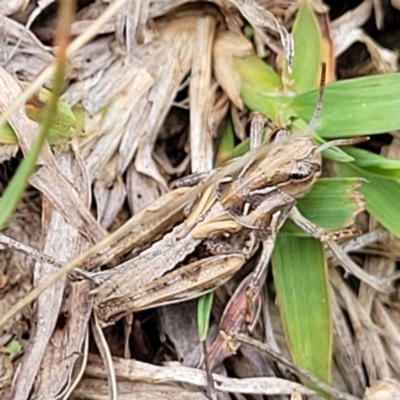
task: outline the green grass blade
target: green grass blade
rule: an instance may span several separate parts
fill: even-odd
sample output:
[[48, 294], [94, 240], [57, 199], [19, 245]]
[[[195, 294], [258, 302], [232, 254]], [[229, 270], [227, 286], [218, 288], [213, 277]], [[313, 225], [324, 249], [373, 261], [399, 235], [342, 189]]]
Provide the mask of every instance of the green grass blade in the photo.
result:
[[198, 303], [197, 311], [198, 327], [198, 332], [200, 341], [204, 341], [206, 340], [209, 327], [209, 323], [211, 312], [213, 301], [213, 292], [206, 294], [199, 298]]
[[[324, 103], [320, 120], [316, 131], [324, 138], [336, 138], [375, 134], [398, 129], [400, 125], [400, 97], [397, 92], [400, 85], [400, 73], [394, 73], [344, 80], [331, 84], [326, 87]], [[292, 91], [284, 92], [281, 78], [266, 64], [255, 56], [251, 55], [243, 58], [234, 58], [232, 64], [235, 71], [241, 79], [241, 96], [244, 103], [250, 110], [262, 112], [279, 125], [285, 125], [290, 117], [295, 117], [308, 122], [311, 118], [316, 106], [318, 95], [318, 88], [294, 95]], [[315, 72], [308, 76], [298, 77], [299, 82], [295, 88], [299, 91], [311, 85], [311, 77]], [[297, 60], [296, 72], [302, 70], [301, 64], [305, 60]], [[312, 57], [317, 58], [316, 53]]]
[[215, 160], [216, 167], [220, 166], [226, 161], [230, 158], [235, 148], [235, 135], [232, 120], [228, 116], [226, 125], [219, 144], [218, 149], [216, 156], [216, 162]]
[[3, 195], [0, 200], [0, 229], [3, 229], [8, 219], [9, 219], [16, 208], [19, 200], [22, 196], [30, 176], [34, 170], [37, 158], [44, 143], [48, 129], [47, 130], [43, 130], [33, 144], [31, 150], [26, 158], [21, 163], [12, 179], [6, 188]]
[[373, 216], [387, 229], [395, 235], [400, 238], [400, 208], [396, 205], [400, 196], [400, 184], [394, 180], [377, 177], [356, 166], [347, 164], [337, 164], [336, 169], [339, 176], [346, 177], [358, 176], [365, 179], [361, 184], [359, 190], [364, 196], [366, 204], [366, 210]]
[[384, 178], [400, 179], [400, 161], [387, 158], [362, 149], [351, 147], [347, 147], [344, 151], [354, 158], [356, 165], [360, 167], [365, 171], [373, 175], [380, 176]]
[[[353, 160], [355, 159], [348, 154], [340, 147], [333, 147], [329, 148], [323, 152], [323, 157], [334, 161], [346, 163], [355, 161]], [[295, 120], [293, 124], [293, 130], [297, 132], [301, 132], [305, 130], [307, 126], [302, 120]], [[323, 139], [315, 132], [311, 134], [313, 138], [318, 145], [321, 145], [327, 142], [327, 141]], [[300, 124], [300, 128], [298, 128], [299, 122]]]
[[[326, 260], [322, 244], [312, 238], [296, 238], [284, 235], [278, 235], [272, 259], [273, 272], [279, 307], [287, 339], [294, 362], [301, 367], [306, 369], [323, 381], [329, 383], [331, 374], [332, 332]], [[311, 384], [307, 386], [316, 389]]]
[[3, 195], [0, 200], [0, 229], [3, 229], [5, 225], [17, 206], [19, 200], [22, 196], [28, 182], [30, 175], [33, 173], [37, 159], [49, 133], [51, 128], [54, 116], [57, 111], [57, 107], [58, 99], [61, 93], [64, 74], [65, 76], [65, 66], [60, 62], [55, 74], [54, 87], [54, 91], [53, 96], [50, 100], [44, 118], [39, 135], [34, 142], [29, 153], [21, 163], [12, 179], [6, 188]]
[[52, 127], [58, 108], [58, 101], [62, 92], [67, 63], [66, 55], [67, 39], [69, 37], [70, 29], [74, 12], [74, 2], [62, 2], [59, 11], [55, 43], [59, 47], [58, 51], [58, 55], [55, 61], [56, 65], [53, 83], [53, 92], [48, 102], [47, 108], [44, 114], [40, 132], [38, 136], [33, 143], [29, 153], [21, 163], [0, 200], [0, 230], [3, 228], [17, 206], [18, 202], [22, 196], [30, 176], [34, 172], [35, 165], [41, 150]]

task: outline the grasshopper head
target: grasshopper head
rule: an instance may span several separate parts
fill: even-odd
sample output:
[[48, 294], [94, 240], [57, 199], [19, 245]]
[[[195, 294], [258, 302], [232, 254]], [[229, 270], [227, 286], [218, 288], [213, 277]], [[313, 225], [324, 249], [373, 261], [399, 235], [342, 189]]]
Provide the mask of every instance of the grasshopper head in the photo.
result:
[[310, 190], [321, 169], [321, 153], [316, 145], [310, 137], [289, 134], [266, 144], [255, 152], [253, 159], [233, 174], [228, 174], [215, 184], [215, 192], [222, 206], [229, 215], [243, 226], [253, 229], [269, 229], [273, 226], [277, 229], [286, 219], [297, 198], [301, 197]]
[[291, 136], [289, 140], [281, 143], [272, 149], [266, 160], [259, 165], [269, 177], [270, 184], [277, 187], [284, 192], [294, 198], [300, 198], [310, 190], [316, 178], [320, 175], [321, 167], [321, 153], [318, 148], [310, 137], [298, 136]]

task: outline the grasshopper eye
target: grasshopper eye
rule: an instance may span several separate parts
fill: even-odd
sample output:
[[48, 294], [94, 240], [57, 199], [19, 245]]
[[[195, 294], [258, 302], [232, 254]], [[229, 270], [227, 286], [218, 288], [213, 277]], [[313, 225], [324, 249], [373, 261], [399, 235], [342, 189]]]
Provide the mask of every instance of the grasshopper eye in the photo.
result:
[[320, 165], [316, 163], [312, 163], [305, 161], [300, 161], [295, 164], [289, 174], [291, 180], [303, 180], [309, 178], [310, 176], [315, 174], [315, 173], [320, 171]]

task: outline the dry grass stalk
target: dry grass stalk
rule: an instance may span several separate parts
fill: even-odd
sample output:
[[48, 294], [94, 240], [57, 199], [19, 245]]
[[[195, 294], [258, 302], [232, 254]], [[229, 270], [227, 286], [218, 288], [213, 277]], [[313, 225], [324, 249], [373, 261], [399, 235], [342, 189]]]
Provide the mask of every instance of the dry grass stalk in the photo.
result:
[[[37, 171], [30, 181], [44, 196], [41, 234], [37, 226], [37, 213], [32, 235], [9, 234], [24, 243], [39, 247], [35, 237], [42, 236], [41, 251], [59, 261], [69, 261], [109, 235], [108, 230], [123, 207], [125, 195], [137, 219], [153, 219], [152, 224], [142, 226], [143, 230], [162, 230], [166, 223], [162, 219], [157, 226], [150, 210], [139, 211], [167, 190], [170, 175], [183, 173], [190, 160], [192, 172], [210, 171], [213, 167], [215, 135], [229, 107], [227, 96], [238, 109], [243, 108], [236, 79], [224, 73], [224, 64], [234, 54], [246, 54], [252, 45], [235, 33], [245, 17], [255, 29], [261, 44], [272, 39], [262, 30], [266, 28], [278, 34], [289, 65], [293, 55], [293, 42], [286, 29], [271, 12], [248, 0], [219, 1], [206, 7], [180, 0], [160, 2], [117, 0], [108, 7], [96, 1], [71, 28], [74, 33], [82, 33], [69, 46], [71, 62], [69, 78], [75, 81], [68, 86], [64, 98], [71, 104], [82, 103], [87, 113], [85, 134], [74, 138], [70, 146], [43, 150]], [[27, 399], [31, 395], [44, 398], [69, 395], [86, 373], [71, 398], [105, 398], [109, 392], [104, 379], [109, 378], [115, 396], [130, 398], [204, 399], [204, 395], [198, 388], [206, 385], [203, 371], [170, 364], [160, 366], [114, 357], [115, 344], [109, 335], [96, 337], [108, 359], [109, 374], [104, 374], [102, 361], [91, 354], [86, 368], [87, 336], [92, 306], [89, 294], [92, 283], [71, 281], [64, 277], [39, 297], [29, 318], [36, 326], [16, 371], [11, 396], [17, 399]], [[335, 360], [341, 373], [336, 375], [338, 382], [361, 397], [366, 384], [363, 366], [370, 380], [389, 378], [394, 373], [399, 374], [399, 317], [397, 308], [386, 307], [389, 300], [362, 284], [357, 297], [334, 269], [332, 273], [335, 338]], [[53, 50], [44, 46], [29, 30], [5, 15], [21, 9], [26, 1], [7, 2], [8, 10], [0, 7], [1, 60], [5, 67], [0, 69], [0, 106], [3, 113], [10, 108], [0, 119], [7, 119], [16, 132], [21, 150], [27, 152], [38, 129], [36, 124], [26, 118], [21, 106], [53, 73]], [[371, 54], [371, 66], [381, 72], [395, 70], [395, 54], [380, 47], [358, 28], [371, 13], [371, 1], [366, 1], [352, 14], [334, 23], [335, 42], [343, 44], [338, 53], [355, 40], [363, 41]], [[175, 355], [189, 365], [198, 364], [201, 358], [193, 318], [188, 321], [182, 317], [195, 307], [191, 304], [160, 310], [162, 333], [176, 345]], [[190, 154], [180, 166], [174, 166], [156, 144], [171, 108], [190, 106]], [[219, 391], [271, 395], [308, 395], [311, 391], [294, 382], [273, 377], [234, 379], [215, 374], [214, 378]], [[46, 280], [59, 268], [38, 262], [33, 266], [24, 259], [17, 276], [23, 276], [23, 282], [10, 281], [4, 265], [0, 271], [0, 289], [8, 294], [0, 303], [0, 315], [30, 289], [30, 273], [33, 269], [35, 285]], [[140, 242], [128, 222], [119, 237], [111, 236], [88, 267], [97, 268], [112, 261], [121, 266], [134, 247], [140, 251], [153, 239], [151, 232]], [[0, 333], [0, 392], [11, 383], [10, 358], [1, 354], [1, 348], [23, 315], [19, 313]], [[386, 276], [394, 269], [394, 261], [370, 255], [365, 262], [365, 268], [371, 275]], [[248, 352], [243, 360], [256, 359], [250, 372], [277, 373], [266, 359]], [[276, 310], [271, 304], [271, 314], [264, 317], [272, 321], [268, 336], [284, 351], [278, 324], [274, 321]], [[129, 346], [129, 333], [138, 338], [140, 321], [129, 321], [128, 334], [124, 339], [125, 355]], [[0, 160], [15, 156], [17, 145], [1, 145]], [[30, 89], [21, 96], [22, 90], [13, 75], [30, 82], [37, 78]], [[29, 26], [52, 1], [41, 2], [28, 21]], [[97, 209], [97, 219], [91, 212], [91, 185], [93, 185]], [[275, 2], [275, 13], [283, 15], [291, 13]], [[174, 211], [174, 223], [183, 218], [182, 207]], [[389, 250], [381, 247], [380, 252], [393, 252], [399, 241], [393, 241]], [[187, 97], [176, 104], [176, 95], [187, 92]], [[115, 36], [100, 37], [96, 35], [113, 32]], [[350, 324], [345, 320], [344, 311], [350, 316]], [[243, 370], [241, 366], [236, 368], [239, 377]], [[220, 300], [229, 295], [221, 291]], [[182, 149], [189, 147], [185, 138]], [[364, 399], [374, 398], [367, 392]], [[177, 6], [184, 6], [178, 13]], [[274, 42], [272, 48], [279, 49]]]

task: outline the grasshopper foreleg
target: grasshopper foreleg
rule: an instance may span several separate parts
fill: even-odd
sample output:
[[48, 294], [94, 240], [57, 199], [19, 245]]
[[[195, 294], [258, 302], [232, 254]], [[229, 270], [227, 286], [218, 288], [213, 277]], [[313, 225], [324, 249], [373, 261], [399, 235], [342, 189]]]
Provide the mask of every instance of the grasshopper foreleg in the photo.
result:
[[328, 232], [321, 227], [315, 224], [303, 216], [297, 208], [298, 207], [293, 207], [290, 212], [289, 217], [301, 228], [315, 238], [324, 243], [330, 242], [342, 239], [347, 239], [359, 235], [360, 233], [359, 229], [355, 227], [346, 228], [333, 232]]

